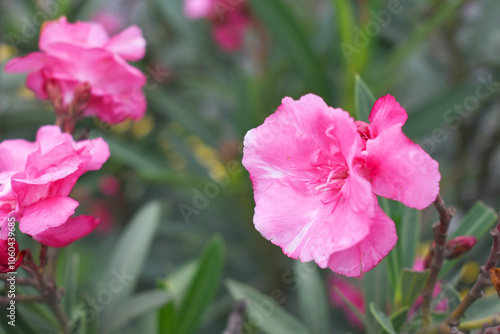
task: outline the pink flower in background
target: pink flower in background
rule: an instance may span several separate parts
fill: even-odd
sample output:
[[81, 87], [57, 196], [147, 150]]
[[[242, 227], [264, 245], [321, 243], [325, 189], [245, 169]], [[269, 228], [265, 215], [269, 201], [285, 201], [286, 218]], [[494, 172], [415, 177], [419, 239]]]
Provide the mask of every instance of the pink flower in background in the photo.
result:
[[5, 68], [7, 72], [29, 72], [26, 85], [41, 99], [51, 99], [59, 117], [76, 117], [96, 116], [105, 122], [116, 124], [128, 118], [138, 120], [144, 115], [146, 108], [146, 101], [141, 89], [146, 82], [145, 75], [125, 61], [137, 61], [144, 56], [146, 43], [139, 28], [135, 26], [131, 26], [120, 33], [110, 37], [102, 25], [86, 22], [68, 23], [64, 16], [57, 20], [43, 24], [39, 42], [40, 52], [34, 52], [24, 57], [15, 58], [8, 62]]
[[[422, 208], [432, 203], [438, 194], [440, 177], [437, 164], [418, 146], [401, 133], [402, 123], [394, 121], [393, 113], [400, 111], [395, 104], [383, 103], [394, 98], [387, 96], [378, 100], [373, 109], [371, 116], [372, 124], [366, 126], [369, 137], [358, 131], [359, 127], [345, 110], [328, 107], [320, 97], [310, 94], [296, 101], [286, 97], [276, 112], [267, 118], [263, 125], [249, 131], [245, 137], [243, 163], [249, 172], [254, 188], [255, 207], [254, 223], [257, 230], [266, 238], [281, 247], [288, 256], [306, 262], [313, 260], [322, 268], [328, 267], [335, 272], [348, 276], [358, 276], [376, 266], [394, 246], [397, 240], [394, 223], [379, 207], [376, 194], [399, 200], [412, 207]], [[417, 181], [421, 189], [415, 189]]]
[[337, 276], [330, 276], [329, 283], [330, 299], [332, 304], [342, 309], [346, 315], [349, 323], [358, 329], [362, 330], [364, 326], [361, 320], [353, 310], [351, 310], [343, 298], [347, 299], [352, 305], [358, 309], [361, 314], [365, 315], [365, 310], [364, 297], [360, 288], [359, 288], [344, 278]]
[[212, 22], [213, 26], [213, 36], [218, 45], [225, 51], [235, 51], [241, 48], [243, 44], [245, 34], [252, 23], [252, 19], [248, 12], [246, 0], [184, 0], [184, 12], [189, 19], [197, 19], [204, 18]]
[[91, 232], [100, 221], [92, 216], [72, 216], [80, 203], [68, 197], [78, 178], [87, 171], [98, 170], [109, 157], [109, 150], [107, 144], [100, 138], [75, 142], [70, 134], [62, 133], [57, 126], [43, 126], [38, 130], [36, 141], [32, 142], [21, 140], [4, 140], [0, 145], [0, 239], [5, 239], [7, 235], [7, 222], [10, 217], [14, 217], [19, 223], [20, 231], [29, 235], [41, 243], [53, 247], [63, 247], [84, 236]]

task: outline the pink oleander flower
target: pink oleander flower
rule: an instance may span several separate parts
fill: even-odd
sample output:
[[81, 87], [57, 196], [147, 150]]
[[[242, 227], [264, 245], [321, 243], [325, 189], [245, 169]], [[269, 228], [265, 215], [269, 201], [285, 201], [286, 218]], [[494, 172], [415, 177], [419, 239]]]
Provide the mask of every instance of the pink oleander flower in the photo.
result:
[[38, 130], [35, 143], [23, 140], [7, 140], [0, 143], [0, 239], [6, 239], [8, 234], [7, 223], [12, 216], [19, 224], [19, 230], [45, 245], [55, 247], [63, 247], [88, 234], [99, 224], [99, 220], [91, 216], [72, 216], [80, 203], [68, 197], [78, 178], [87, 171], [98, 170], [109, 157], [109, 149], [106, 143], [100, 138], [75, 142], [69, 134], [61, 132], [57, 126], [43, 126]]
[[23, 57], [15, 58], [8, 62], [5, 68], [8, 73], [29, 72], [26, 84], [40, 99], [52, 101], [59, 117], [64, 118], [77, 118], [91, 116], [96, 116], [104, 122], [115, 124], [129, 118], [137, 121], [145, 114], [146, 103], [142, 88], [146, 82], [145, 75], [125, 61], [137, 61], [144, 56], [146, 43], [139, 28], [133, 25], [111, 38], [101, 24], [84, 22], [68, 23], [64, 16], [55, 21], [46, 22], [42, 27], [39, 43], [40, 52], [34, 52]]
[[245, 34], [253, 21], [248, 11], [247, 7], [246, 0], [184, 0], [184, 12], [189, 19], [197, 19], [204, 18], [212, 22], [213, 26], [213, 36], [218, 45], [225, 51], [235, 51], [241, 48], [243, 44]]
[[21, 265], [26, 251], [19, 251], [19, 246], [17, 242], [12, 238], [10, 239], [0, 239], [0, 273], [15, 272]]
[[376, 194], [400, 201], [413, 208], [423, 209], [434, 201], [439, 191], [440, 176], [437, 162], [404, 135], [401, 129], [407, 118], [405, 110], [389, 95], [381, 98], [375, 103], [370, 116], [371, 124], [355, 122], [344, 110], [328, 107], [320, 97], [310, 94], [296, 101], [286, 97], [276, 112], [267, 118], [263, 125], [249, 131], [245, 137], [243, 162], [253, 183], [256, 206], [254, 218], [255, 227], [264, 237], [281, 247], [286, 255], [304, 262], [313, 260], [322, 268], [328, 267], [335, 272], [348, 276], [358, 276], [376, 266], [394, 246], [397, 240], [396, 230], [393, 222], [378, 205]]
[[[361, 320], [357, 315], [347, 304], [342, 297], [344, 297], [355, 307], [356, 307], [361, 314], [365, 315], [365, 308], [364, 297], [360, 288], [356, 286], [342, 277], [336, 276], [331, 276], [329, 279], [330, 301], [335, 306], [342, 309], [346, 315], [347, 319], [350, 324], [358, 329], [362, 330], [364, 326]], [[341, 294], [338, 293], [339, 290]]]

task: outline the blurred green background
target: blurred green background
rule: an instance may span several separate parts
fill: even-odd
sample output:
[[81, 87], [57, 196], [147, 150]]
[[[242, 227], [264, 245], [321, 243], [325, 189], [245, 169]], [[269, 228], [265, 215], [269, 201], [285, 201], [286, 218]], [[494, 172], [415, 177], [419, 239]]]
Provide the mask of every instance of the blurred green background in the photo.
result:
[[[226, 250], [223, 278], [243, 282], [267, 294], [276, 289], [285, 292], [286, 300], [282, 306], [294, 314], [300, 314], [296, 289], [285, 278], [293, 263], [280, 249], [261, 237], [252, 224], [254, 202], [251, 183], [241, 163], [243, 137], [248, 130], [261, 124], [279, 105], [284, 96], [296, 98], [311, 92], [322, 96], [329, 105], [353, 112], [355, 75], [359, 74], [377, 97], [392, 93], [410, 115], [404, 129], [407, 135], [422, 146], [440, 163], [442, 195], [450, 205], [457, 207], [457, 221], [479, 200], [500, 209], [500, 153], [497, 147], [500, 137], [500, 23], [500, 2], [492, 0], [358, 1], [333, 0], [251, 0], [248, 5], [257, 23], [246, 34], [243, 49], [232, 53], [222, 52], [212, 39], [209, 22], [203, 20], [188, 21], [183, 14], [181, 0], [59, 1], [26, 1], [3, 0], [0, 4], [0, 63], [2, 68], [7, 60], [36, 50], [40, 26], [44, 20], [66, 15], [69, 21], [89, 20], [99, 12], [111, 12], [122, 20], [122, 29], [134, 23], [141, 28], [148, 44], [146, 58], [134, 64], [149, 77], [144, 91], [148, 100], [147, 117], [135, 124], [128, 122], [112, 127], [88, 118], [78, 124], [76, 133], [85, 132], [89, 137], [103, 136], [111, 147], [111, 157], [102, 170], [82, 177], [74, 191], [74, 197], [80, 200], [82, 213], [100, 209], [108, 216], [107, 225], [71, 246], [63, 255], [60, 264], [75, 261], [76, 301], [81, 300], [106, 270], [104, 260], [116, 245], [132, 214], [150, 200], [161, 202], [161, 220], [151, 239], [149, 252], [141, 268], [136, 291], [152, 289], [164, 278], [199, 255], [213, 235], [222, 235]], [[7, 74], [1, 70], [0, 75], [0, 139], [23, 138], [33, 140], [38, 126], [54, 123], [55, 118], [48, 103], [36, 100], [23, 86], [26, 75]], [[235, 303], [221, 282], [214, 302], [203, 317], [199, 333], [221, 333]], [[133, 334], [147, 322], [155, 323], [155, 314], [151, 311], [119, 331]], [[332, 309], [330, 316], [334, 332], [345, 332], [348, 325], [340, 310]], [[432, 209], [422, 215], [423, 241], [431, 238], [430, 224], [436, 217]], [[102, 190], [103, 179], [111, 175], [118, 180], [120, 190], [110, 195]], [[478, 258], [490, 245], [486, 238], [470, 256]], [[187, 220], [182, 213], [186, 205], [195, 209]], [[131, 251], [140, 246], [131, 238], [128, 247]], [[214, 195], [200, 199], [199, 193]]]

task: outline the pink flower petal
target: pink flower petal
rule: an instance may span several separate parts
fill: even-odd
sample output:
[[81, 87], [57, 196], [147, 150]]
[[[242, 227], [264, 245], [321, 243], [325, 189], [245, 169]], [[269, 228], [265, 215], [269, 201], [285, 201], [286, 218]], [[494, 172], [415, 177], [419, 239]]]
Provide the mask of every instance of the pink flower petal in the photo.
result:
[[386, 95], [386, 96], [379, 98], [374, 105], [371, 112], [369, 118], [371, 130], [374, 137], [378, 136], [385, 130], [397, 124], [403, 126], [408, 118], [407, 113], [395, 99], [392, 95]]
[[39, 43], [40, 49], [47, 52], [53, 51], [53, 46], [62, 43], [75, 45], [88, 48], [96, 48], [103, 47], [110, 37], [102, 26], [98, 24], [89, 22], [84, 22], [68, 23], [66, 17], [63, 16], [58, 20], [46, 22], [42, 28]]
[[74, 217], [69, 217], [65, 223], [57, 227], [47, 229], [33, 236], [34, 239], [43, 244], [53, 247], [65, 247], [77, 240], [91, 233], [99, 224], [100, 220], [90, 216], [81, 215]]
[[435, 199], [439, 192], [439, 186], [440, 176], [438, 163], [431, 158], [420, 146], [414, 143], [403, 134], [401, 127], [397, 126], [393, 126], [374, 139], [367, 141], [366, 152], [367, 150], [367, 166], [371, 171], [373, 190], [376, 194], [384, 197], [399, 201], [410, 207], [418, 209], [423, 209], [431, 204]]
[[184, 12], [189, 19], [197, 19], [210, 16], [215, 11], [214, 4], [214, 0], [184, 0]]
[[6, 140], [0, 143], [0, 171], [4, 172], [9, 171], [16, 171], [24, 170], [26, 163], [27, 157], [30, 153], [36, 149], [36, 143], [35, 143], [20, 139], [14, 139], [12, 140]]
[[129, 60], [134, 61], [138, 60], [144, 57], [145, 53], [146, 42], [144, 38], [140, 29], [136, 26], [131, 26], [120, 33], [114, 36], [106, 43], [105, 48], [110, 51], [119, 55], [125, 59]]
[[318, 196], [313, 193], [306, 195], [293, 189], [297, 185], [293, 186], [284, 182], [274, 182], [259, 198], [256, 204], [254, 220], [255, 227], [263, 236], [282, 248], [284, 253], [292, 258], [299, 259], [304, 262], [314, 260], [320, 267], [325, 268], [328, 264], [328, 259], [331, 254], [351, 247], [366, 237], [370, 230], [369, 212], [354, 212], [345, 198], [341, 197], [336, 202], [325, 205]]
[[67, 197], [51, 197], [39, 201], [25, 208], [22, 219], [20, 219], [19, 226], [20, 231], [33, 237], [37, 240], [36, 236], [40, 233], [55, 228], [59, 227], [65, 223], [74, 213], [76, 208], [79, 205], [77, 201]]
[[368, 235], [358, 243], [349, 248], [339, 252], [333, 253], [330, 257], [328, 263], [329, 268], [335, 272], [350, 277], [357, 277], [374, 268], [390, 252], [397, 242], [397, 236], [394, 223], [390, 218], [386, 216], [382, 209], [377, 205], [376, 211], [376, 215]]

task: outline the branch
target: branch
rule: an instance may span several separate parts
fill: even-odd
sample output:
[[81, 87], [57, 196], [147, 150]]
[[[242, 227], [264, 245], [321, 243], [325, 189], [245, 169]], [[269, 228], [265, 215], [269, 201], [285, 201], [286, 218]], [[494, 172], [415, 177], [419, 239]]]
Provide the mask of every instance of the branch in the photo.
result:
[[440, 195], [438, 195], [434, 203], [435, 206], [439, 214], [439, 222], [434, 224], [433, 228], [435, 243], [428, 252], [433, 253], [433, 257], [430, 266], [431, 272], [425, 287], [422, 292], [423, 301], [422, 305], [423, 328], [428, 328], [431, 323], [431, 303], [434, 290], [445, 257], [446, 241], [448, 234], [448, 230], [450, 222], [455, 212], [455, 209], [451, 207], [447, 209], [444, 201]]
[[475, 329], [481, 328], [485, 325], [483, 324], [488, 324], [488, 326], [496, 326], [500, 325], [500, 313], [498, 313], [481, 319], [469, 321], [461, 323], [459, 327], [458, 327], [460, 330], [468, 332]]

